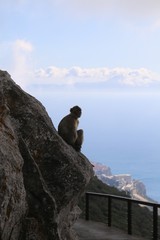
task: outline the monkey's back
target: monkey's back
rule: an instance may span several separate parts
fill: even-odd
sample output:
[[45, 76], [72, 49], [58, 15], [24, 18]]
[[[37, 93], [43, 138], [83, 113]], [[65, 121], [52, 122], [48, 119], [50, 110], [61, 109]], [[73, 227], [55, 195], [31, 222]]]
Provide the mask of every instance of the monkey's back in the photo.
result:
[[73, 117], [72, 114], [68, 114], [70, 115], [65, 116], [60, 122], [58, 126], [58, 133], [68, 144], [73, 145], [74, 145], [75, 141], [77, 137], [77, 130], [78, 124], [78, 120]]

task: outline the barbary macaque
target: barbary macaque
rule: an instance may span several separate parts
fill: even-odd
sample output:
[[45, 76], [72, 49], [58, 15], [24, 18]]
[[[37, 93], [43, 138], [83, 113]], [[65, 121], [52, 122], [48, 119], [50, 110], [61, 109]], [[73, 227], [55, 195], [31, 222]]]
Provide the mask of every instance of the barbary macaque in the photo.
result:
[[82, 111], [80, 107], [79, 106], [75, 106], [70, 109], [70, 114], [69, 114], [63, 118], [60, 122], [58, 126], [58, 132], [61, 137], [70, 145], [77, 151], [80, 151], [83, 141], [83, 129], [77, 130], [79, 122], [78, 118], [80, 118], [82, 113]]

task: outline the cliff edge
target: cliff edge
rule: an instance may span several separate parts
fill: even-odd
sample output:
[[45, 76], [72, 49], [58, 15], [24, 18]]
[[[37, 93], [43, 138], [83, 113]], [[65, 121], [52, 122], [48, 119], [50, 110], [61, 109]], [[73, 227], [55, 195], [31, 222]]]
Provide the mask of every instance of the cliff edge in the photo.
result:
[[0, 240], [73, 240], [77, 239], [72, 230], [72, 226], [78, 215], [80, 210], [77, 206], [78, 200], [83, 193], [93, 174], [92, 166], [88, 160], [83, 154], [76, 152], [73, 148], [66, 144], [58, 134], [52, 123], [52, 122], [45, 109], [40, 102], [30, 95], [25, 92], [13, 81], [8, 73], [4, 71], [0, 71], [0, 164]]

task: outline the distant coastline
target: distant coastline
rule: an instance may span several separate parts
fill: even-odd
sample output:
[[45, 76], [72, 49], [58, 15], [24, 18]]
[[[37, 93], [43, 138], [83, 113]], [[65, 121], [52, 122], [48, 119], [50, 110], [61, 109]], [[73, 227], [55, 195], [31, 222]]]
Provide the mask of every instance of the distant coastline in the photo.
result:
[[103, 182], [110, 186], [114, 186], [115, 187], [119, 190], [121, 191], [125, 191], [127, 193], [134, 199], [144, 201], [148, 201], [156, 203], [158, 202], [154, 200], [147, 195], [147, 190], [145, 185], [141, 180], [135, 179], [132, 178], [131, 174], [119, 174], [113, 175], [110, 167], [100, 163], [93, 163], [94, 167], [94, 171], [96, 176]]

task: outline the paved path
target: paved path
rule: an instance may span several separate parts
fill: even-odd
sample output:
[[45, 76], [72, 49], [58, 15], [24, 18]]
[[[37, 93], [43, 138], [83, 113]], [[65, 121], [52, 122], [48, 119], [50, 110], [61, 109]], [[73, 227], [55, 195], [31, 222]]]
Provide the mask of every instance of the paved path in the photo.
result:
[[79, 240], [144, 240], [144, 239], [129, 235], [118, 229], [117, 228], [109, 227], [105, 224], [97, 222], [89, 221], [87, 221], [80, 219], [75, 223], [74, 228], [79, 238]]

